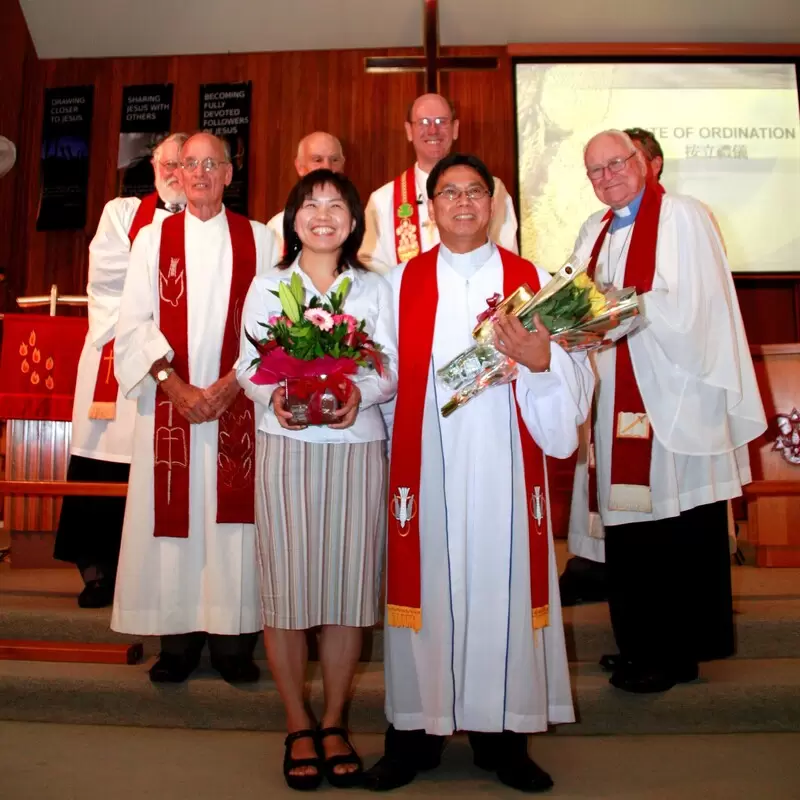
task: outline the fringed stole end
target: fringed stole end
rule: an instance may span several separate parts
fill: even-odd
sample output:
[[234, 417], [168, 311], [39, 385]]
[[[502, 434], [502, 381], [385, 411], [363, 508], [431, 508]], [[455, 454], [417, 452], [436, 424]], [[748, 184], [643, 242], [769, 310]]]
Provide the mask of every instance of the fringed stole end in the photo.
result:
[[410, 628], [417, 632], [421, 630], [422, 625], [421, 608], [417, 608], [387, 604], [387, 619], [389, 626], [401, 628]]
[[537, 607], [532, 609], [532, 622], [534, 631], [547, 627], [549, 624], [549, 605], [543, 605], [545, 606]]
[[88, 419], [96, 420], [113, 421], [116, 417], [116, 402], [102, 402], [94, 401], [90, 406], [88, 414]]

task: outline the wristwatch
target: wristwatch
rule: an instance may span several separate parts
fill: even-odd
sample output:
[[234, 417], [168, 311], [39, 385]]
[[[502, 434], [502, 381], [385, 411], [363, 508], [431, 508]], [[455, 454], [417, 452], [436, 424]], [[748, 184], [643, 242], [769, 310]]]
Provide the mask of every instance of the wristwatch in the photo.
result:
[[162, 369], [157, 372], [155, 377], [157, 382], [159, 385], [165, 381], [175, 370], [171, 367], [167, 367]]

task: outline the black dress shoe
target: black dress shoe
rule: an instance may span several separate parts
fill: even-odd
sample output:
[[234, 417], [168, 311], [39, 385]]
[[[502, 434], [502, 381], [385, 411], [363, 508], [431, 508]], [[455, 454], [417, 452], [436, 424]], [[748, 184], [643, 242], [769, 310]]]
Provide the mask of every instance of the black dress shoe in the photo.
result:
[[388, 791], [406, 785], [414, 780], [418, 771], [427, 771], [439, 766], [445, 741], [444, 737], [428, 734], [423, 730], [401, 731], [390, 725], [385, 734], [385, 755], [372, 767], [363, 773], [363, 785], [373, 791]]
[[650, 667], [624, 666], [616, 670], [612, 675], [609, 682], [613, 687], [632, 693], [642, 694], [663, 692], [673, 688], [676, 684], [690, 682], [698, 678], [699, 672], [697, 663], [689, 663], [668, 667]]
[[527, 793], [535, 793], [547, 791], [554, 786], [553, 779], [526, 754], [524, 759], [509, 760], [501, 764], [496, 771], [498, 779], [505, 785]]
[[114, 585], [102, 580], [92, 580], [87, 582], [84, 588], [78, 596], [78, 605], [82, 608], [102, 608], [112, 605], [114, 596]]
[[629, 667], [633, 662], [629, 659], [625, 658], [620, 654], [605, 654], [600, 659], [599, 664], [604, 671], [609, 672], [613, 672], [624, 667]]
[[185, 681], [198, 665], [198, 660], [182, 655], [167, 653], [161, 653], [157, 661], [149, 670], [149, 676], [152, 683], [181, 683]]
[[364, 772], [362, 778], [364, 787], [372, 791], [389, 791], [406, 785], [412, 782], [417, 774], [417, 769], [407, 760], [402, 760], [396, 755], [385, 755], [373, 766]]
[[527, 750], [528, 742], [528, 734], [507, 731], [495, 733], [483, 733], [469, 732], [469, 739], [474, 752], [474, 763], [480, 768], [490, 771], [495, 771], [499, 780], [504, 784], [523, 792], [534, 793], [546, 791], [554, 785], [551, 777], [529, 757]]
[[251, 657], [226, 656], [213, 658], [211, 660], [212, 667], [217, 670], [225, 681], [231, 684], [252, 683], [257, 682], [260, 677], [260, 670], [257, 664], [253, 661]]
[[605, 564], [575, 556], [570, 558], [564, 571], [558, 580], [562, 606], [567, 607], [587, 603], [603, 602], [608, 599]]

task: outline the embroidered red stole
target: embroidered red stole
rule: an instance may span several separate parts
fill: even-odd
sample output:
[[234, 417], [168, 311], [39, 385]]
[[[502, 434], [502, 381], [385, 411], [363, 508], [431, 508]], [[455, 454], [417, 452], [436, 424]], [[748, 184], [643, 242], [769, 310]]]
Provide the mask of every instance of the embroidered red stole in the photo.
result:
[[[88, 419], [107, 420], [114, 420], [116, 416], [116, 400], [119, 388], [114, 372], [114, 339], [110, 339], [103, 347], [91, 405], [88, 414]], [[158, 193], [154, 192], [143, 198], [135, 214], [128, 234], [131, 248], [141, 229], [153, 221], [158, 200]]]
[[[422, 626], [419, 506], [422, 452], [422, 432], [425, 398], [429, 378], [438, 298], [437, 265], [439, 246], [413, 259], [406, 267], [400, 291], [398, 346], [399, 376], [392, 444], [390, 475], [390, 508], [388, 532], [387, 591], [387, 612], [389, 625], [420, 630]], [[549, 584], [549, 557], [545, 465], [542, 452], [524, 424], [518, 402], [516, 406], [526, 490], [529, 539], [529, 557], [533, 627], [537, 629], [548, 625]], [[526, 282], [535, 293], [541, 287], [533, 264], [499, 247], [504, 273], [504, 296], [509, 294]]]
[[393, 210], [393, 224], [395, 235], [395, 247], [397, 262], [402, 263], [410, 260], [421, 253], [421, 232], [416, 190], [415, 168], [412, 166], [394, 181]]
[[[613, 423], [614, 431], [611, 458], [611, 488], [608, 507], [612, 510], [651, 512], [650, 471], [652, 452], [652, 431], [645, 407], [635, 378], [627, 336], [616, 342], [615, 391]], [[622, 286], [635, 287], [639, 295], [651, 291], [655, 272], [659, 218], [663, 194], [651, 182], [647, 183], [636, 218], [626, 261]], [[588, 269], [589, 277], [594, 278], [599, 254], [613, 219], [613, 212], [609, 211], [604, 218], [605, 223], [594, 245]], [[592, 455], [590, 450], [590, 510], [596, 510], [597, 487]]]
[[[155, 536], [185, 538], [189, 536], [190, 508], [190, 423], [177, 413], [165, 395], [159, 394], [156, 399], [154, 444]], [[240, 391], [236, 400], [218, 420], [217, 491], [216, 523], [254, 523], [254, 474], [255, 420], [252, 402]], [[159, 261], [159, 327], [175, 353], [171, 365], [182, 380], [191, 383], [188, 352], [188, 316], [185, 247], [185, 211], [166, 218], [162, 226]], [[233, 264], [229, 300], [220, 360], [220, 375], [228, 374], [238, 358], [242, 308], [246, 294], [256, 272], [256, 251], [254, 235], [249, 219], [225, 209], [232, 244]]]

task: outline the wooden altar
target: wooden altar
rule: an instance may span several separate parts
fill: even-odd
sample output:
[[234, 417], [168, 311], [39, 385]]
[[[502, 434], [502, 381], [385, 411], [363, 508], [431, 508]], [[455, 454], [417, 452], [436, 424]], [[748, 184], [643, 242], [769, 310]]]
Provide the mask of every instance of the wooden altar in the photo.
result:
[[751, 346], [755, 370], [769, 426], [765, 434], [750, 444], [751, 464], [754, 482], [745, 488], [748, 521], [745, 534], [741, 538], [740, 545], [745, 555], [752, 554], [755, 565], [766, 567], [800, 567], [800, 463], [791, 463], [786, 456], [800, 462], [800, 449], [794, 454], [789, 450], [776, 448], [776, 441], [781, 432], [790, 448], [793, 437], [800, 448], [800, 417], [796, 423], [786, 420], [783, 433], [778, 427], [778, 415], [790, 415], [795, 408], [800, 407], [800, 343]]

